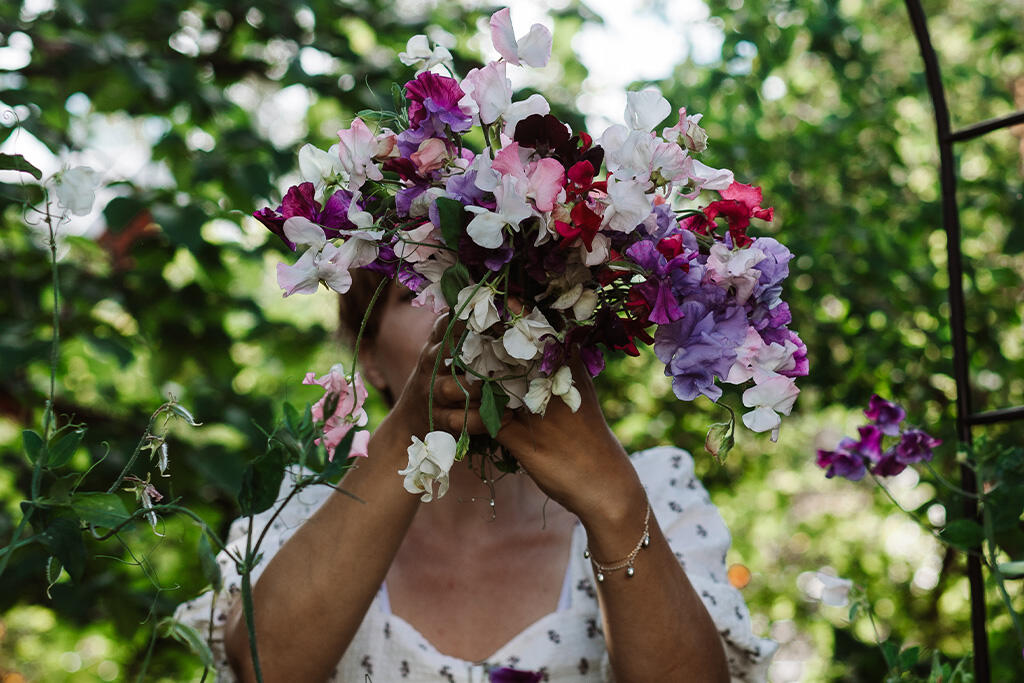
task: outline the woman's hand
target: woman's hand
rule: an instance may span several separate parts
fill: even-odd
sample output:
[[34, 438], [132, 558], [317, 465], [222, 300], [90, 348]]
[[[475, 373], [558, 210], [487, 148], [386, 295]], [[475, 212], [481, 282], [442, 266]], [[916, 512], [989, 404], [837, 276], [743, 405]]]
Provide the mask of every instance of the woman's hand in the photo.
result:
[[[443, 313], [435, 322], [428, 340], [424, 345], [414, 368], [397, 398], [395, 406], [386, 419], [389, 429], [396, 428], [408, 436], [416, 435], [421, 437], [430, 431], [429, 410], [432, 377], [436, 368], [437, 374], [433, 381], [433, 428], [460, 436], [464, 426], [469, 434], [481, 434], [487, 431], [479, 412], [482, 385], [478, 382], [468, 382], [463, 374], [453, 375], [445, 359], [448, 343], [443, 340], [450, 321], [450, 313]], [[458, 339], [462, 326], [458, 323], [452, 330], [449, 340]]]
[[506, 414], [504, 424], [497, 437], [498, 441], [513, 454], [542, 490], [585, 522], [597, 518], [623, 518], [635, 516], [639, 504], [642, 518], [643, 489], [624, 449], [609, 427], [601, 410], [593, 382], [581, 363], [575, 361], [571, 367], [575, 384], [581, 395], [581, 405], [575, 413], [558, 397], [552, 397], [543, 416], [534, 414], [523, 408]]

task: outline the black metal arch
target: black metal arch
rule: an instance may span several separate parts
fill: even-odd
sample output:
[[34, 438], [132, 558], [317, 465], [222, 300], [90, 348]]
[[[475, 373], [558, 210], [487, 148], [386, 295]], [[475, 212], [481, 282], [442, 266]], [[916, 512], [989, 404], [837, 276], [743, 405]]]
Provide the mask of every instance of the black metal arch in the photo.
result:
[[[972, 443], [972, 428], [979, 425], [991, 424], [1024, 418], [1024, 405], [979, 413], [974, 412], [969, 374], [964, 302], [960, 220], [957, 199], [957, 169], [953, 153], [954, 143], [972, 139], [996, 130], [1024, 122], [1024, 111], [985, 121], [955, 131], [951, 129], [950, 118], [936, 53], [931, 43], [925, 14], [919, 0], [905, 0], [911, 23], [923, 58], [928, 89], [934, 106], [940, 161], [941, 207], [944, 228], [947, 238], [950, 320], [952, 335], [954, 375], [957, 388], [957, 433], [959, 441], [968, 445]], [[971, 617], [975, 675], [977, 683], [989, 683], [991, 677], [986, 622], [986, 606], [980, 553], [971, 553], [967, 558], [971, 600]], [[962, 488], [977, 493], [977, 484], [973, 471], [965, 466], [961, 466]], [[965, 497], [965, 513], [968, 518], [978, 517], [976, 498]]]

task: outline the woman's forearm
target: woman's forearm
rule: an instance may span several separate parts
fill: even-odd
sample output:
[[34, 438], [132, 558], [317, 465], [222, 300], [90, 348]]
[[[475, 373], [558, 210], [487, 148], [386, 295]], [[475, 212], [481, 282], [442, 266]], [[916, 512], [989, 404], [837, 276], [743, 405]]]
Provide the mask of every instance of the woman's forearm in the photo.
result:
[[[395, 472], [405, 464], [408, 437], [399, 429], [389, 429], [387, 419], [371, 438], [369, 457], [358, 462], [342, 481], [341, 487], [361, 500], [336, 492], [275, 554], [253, 589], [255, 631], [264, 683], [279, 681], [325, 681], [352, 640], [380, 586], [416, 512], [419, 500], [397, 485]], [[246, 624], [240, 608], [230, 615], [224, 643], [235, 670], [242, 681], [255, 681]]]
[[[638, 683], [649, 681], [727, 682], [729, 678], [723, 646], [715, 625], [663, 535], [652, 512], [649, 521], [649, 545], [635, 556], [633, 577], [623, 569], [605, 572], [605, 580], [596, 583], [603, 618], [605, 639], [616, 681], [620, 683]], [[633, 489], [582, 522], [588, 534], [588, 545], [595, 558], [606, 566], [624, 559], [640, 540], [647, 501], [639, 482]]]

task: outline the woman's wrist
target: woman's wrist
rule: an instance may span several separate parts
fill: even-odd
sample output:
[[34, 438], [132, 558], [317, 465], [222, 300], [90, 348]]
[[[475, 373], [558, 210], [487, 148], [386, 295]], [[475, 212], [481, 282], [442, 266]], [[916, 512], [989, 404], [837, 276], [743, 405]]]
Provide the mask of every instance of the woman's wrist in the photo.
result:
[[588, 546], [595, 559], [605, 563], [614, 562], [626, 556], [634, 547], [641, 536], [648, 510], [648, 503], [646, 493], [631, 468], [632, 476], [623, 481], [599, 501], [588, 505], [577, 513], [588, 537]]

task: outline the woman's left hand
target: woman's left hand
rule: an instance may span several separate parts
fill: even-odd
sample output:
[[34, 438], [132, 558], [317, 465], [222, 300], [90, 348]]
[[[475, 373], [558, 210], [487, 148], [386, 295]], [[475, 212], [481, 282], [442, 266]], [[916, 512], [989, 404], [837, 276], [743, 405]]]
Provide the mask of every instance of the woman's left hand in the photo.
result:
[[592, 515], [627, 514], [643, 496], [642, 486], [624, 449], [609, 427], [601, 410], [593, 382], [580, 362], [572, 364], [573, 378], [581, 397], [579, 409], [574, 413], [557, 395], [552, 397], [543, 416], [531, 413], [525, 407], [506, 414], [504, 424], [497, 436], [498, 441], [511, 452], [544, 492], [586, 522]]

